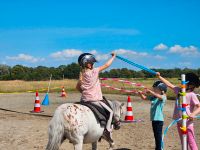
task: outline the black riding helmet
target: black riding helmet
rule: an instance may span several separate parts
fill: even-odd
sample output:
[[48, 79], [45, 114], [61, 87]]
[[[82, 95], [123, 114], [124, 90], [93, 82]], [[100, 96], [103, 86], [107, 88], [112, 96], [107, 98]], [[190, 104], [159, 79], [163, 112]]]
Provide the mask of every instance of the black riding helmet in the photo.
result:
[[162, 81], [158, 80], [156, 81], [155, 81], [152, 87], [155, 87], [162, 91], [164, 91], [166, 94], [167, 90], [167, 87]]
[[190, 85], [194, 85], [197, 89], [200, 85], [200, 81], [199, 78], [196, 74], [192, 73], [186, 73], [186, 82], [189, 82], [186, 84]]
[[78, 62], [81, 67], [85, 68], [87, 63], [91, 63], [92, 64], [96, 62], [97, 62], [97, 61], [94, 56], [93, 54], [89, 53], [84, 53], [80, 55], [78, 59]]

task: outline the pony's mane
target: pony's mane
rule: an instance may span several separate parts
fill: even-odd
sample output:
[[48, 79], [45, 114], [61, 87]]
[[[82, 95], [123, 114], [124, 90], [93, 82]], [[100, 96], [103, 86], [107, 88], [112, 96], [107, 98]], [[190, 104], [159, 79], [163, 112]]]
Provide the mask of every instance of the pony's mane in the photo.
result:
[[108, 101], [112, 108], [114, 113], [120, 110], [120, 107], [121, 103], [115, 100], [114, 101], [108, 100]]

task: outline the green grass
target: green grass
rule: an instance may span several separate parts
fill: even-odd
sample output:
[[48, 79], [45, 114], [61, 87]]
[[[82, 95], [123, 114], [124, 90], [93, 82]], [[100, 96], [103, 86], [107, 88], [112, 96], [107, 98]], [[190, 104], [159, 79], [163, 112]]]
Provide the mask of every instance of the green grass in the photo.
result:
[[[4, 93], [21, 92], [25, 92], [30, 91], [34, 92], [37, 90], [41, 90], [41, 92], [47, 92], [47, 89], [49, 81], [24, 81], [16, 80], [14, 81], [0, 81], [0, 93]], [[75, 88], [76, 86], [77, 80], [71, 79], [67, 79], [63, 80], [54, 80], [51, 82], [50, 91], [51, 92], [60, 92], [62, 87], [63, 86], [64, 86], [66, 91], [69, 92], [77, 92]], [[127, 90], [144, 90], [141, 88], [137, 88], [139, 87], [134, 86], [124, 83], [114, 81], [110, 81], [106, 80], [104, 81], [102, 81], [102, 83], [115, 87], [119, 88], [123, 88]], [[147, 78], [149, 79], [135, 78], [133, 79], [125, 79], [123, 80], [128, 80], [132, 82], [139, 83], [140, 83], [146, 87], [149, 88], [151, 88], [153, 83], [158, 79]], [[126, 94], [128, 93], [123, 93], [118, 91], [112, 90], [108, 88], [102, 87], [102, 89], [103, 93], [112, 94]], [[170, 78], [166, 80], [168, 80], [175, 85], [179, 86], [180, 85], [180, 81], [176, 78]], [[175, 95], [172, 90], [169, 90], [169, 88], [167, 93], [168, 99], [175, 99]], [[199, 89], [197, 89], [197, 93], [199, 93], [200, 91]]]
[[[34, 91], [38, 90], [42, 92], [47, 92], [49, 81], [27, 81], [15, 80], [13, 81], [0, 81], [0, 93], [3, 93], [22, 92]], [[70, 91], [75, 91], [76, 82], [78, 81], [74, 80], [71, 80], [65, 79], [67, 80], [52, 80], [50, 87], [50, 92], [55, 92], [59, 91], [59, 93], [64, 85], [65, 90]]]

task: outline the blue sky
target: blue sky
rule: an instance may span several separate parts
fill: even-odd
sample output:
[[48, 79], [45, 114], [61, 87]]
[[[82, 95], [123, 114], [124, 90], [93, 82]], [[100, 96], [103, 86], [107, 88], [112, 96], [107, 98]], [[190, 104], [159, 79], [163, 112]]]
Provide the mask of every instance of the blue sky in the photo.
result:
[[[0, 64], [14, 65], [18, 64], [35, 67], [39, 65], [50, 66], [57, 66], [77, 61], [77, 57], [83, 52], [91, 52], [96, 56], [99, 61], [98, 65], [103, 64], [110, 56], [109, 54], [114, 51], [121, 56], [148, 67], [163, 68], [172, 68], [177, 67], [182, 68], [186, 67], [191, 68], [200, 68], [200, 29], [199, 31], [200, 23], [199, 15], [200, 13], [200, 1], [196, 0], [139, 0], [75, 0], [59, 0], [55, 1], [51, 0], [9, 0], [0, 2]], [[117, 60], [113, 64], [112, 68], [133, 67]]]

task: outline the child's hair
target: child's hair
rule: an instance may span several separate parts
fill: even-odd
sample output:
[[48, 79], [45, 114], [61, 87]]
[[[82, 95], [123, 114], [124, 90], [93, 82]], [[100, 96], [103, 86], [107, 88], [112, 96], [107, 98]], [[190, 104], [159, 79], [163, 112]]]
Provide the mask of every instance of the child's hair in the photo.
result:
[[196, 88], [198, 88], [200, 86], [200, 82], [199, 78], [196, 74], [192, 73], [186, 73], [186, 82], [188, 82], [187, 85], [189, 86], [190, 85], [194, 86], [193, 89]]
[[162, 92], [162, 94], [166, 93], [167, 91], [167, 87], [162, 81], [158, 80], [156, 81], [155, 81], [152, 87], [157, 88]]
[[82, 75], [83, 73], [84, 72], [80, 71], [79, 76], [79, 80], [82, 81], [83, 79]]

